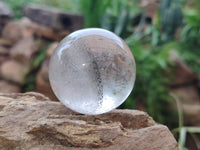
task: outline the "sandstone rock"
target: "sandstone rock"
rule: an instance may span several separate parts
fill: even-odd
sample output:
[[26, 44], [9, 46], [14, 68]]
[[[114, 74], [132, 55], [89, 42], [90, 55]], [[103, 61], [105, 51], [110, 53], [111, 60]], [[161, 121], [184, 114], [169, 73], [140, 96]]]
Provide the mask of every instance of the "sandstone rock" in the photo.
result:
[[145, 15], [146, 18], [151, 18], [149, 19], [154, 20], [152, 22], [156, 19], [157, 9], [159, 6], [159, 1], [157, 0], [150, 0], [152, 1], [146, 0], [141, 0], [140, 3], [140, 7], [145, 8], [145, 10], [146, 10], [144, 15]]
[[48, 101], [44, 96], [32, 93], [26, 93], [24, 94], [0, 94], [0, 149], [5, 150], [25, 150], [29, 149], [34, 150], [60, 150], [64, 149], [75, 150], [90, 150], [88, 149], [109, 150], [113, 149], [120, 150], [146, 150], [144, 149], [153, 150], [178, 150], [178, 144], [166, 126], [156, 124], [146, 113], [135, 110], [115, 110], [102, 115], [92, 116], [78, 114], [68, 109], [59, 102]]
[[184, 86], [176, 88], [172, 88], [171, 91], [177, 95], [185, 104], [189, 104], [200, 105], [200, 97], [197, 89], [192, 85], [188, 85]]
[[[16, 21], [12, 21], [7, 24], [6, 25], [2, 33], [3, 34], [2, 37], [4, 41], [12, 43], [12, 44], [17, 42], [18, 41], [23, 38], [29, 37], [35, 35], [38, 37], [44, 37], [49, 39], [52, 40], [60, 41], [61, 39], [70, 33], [70, 31], [68, 30], [55, 30], [50, 27], [39, 24], [32, 21], [28, 18], [27, 17], [23, 17], [22, 19]], [[7, 35], [8, 34], [10, 35]]]
[[7, 23], [2, 32], [2, 38], [9, 41], [9, 42], [14, 43], [21, 39], [23, 35], [22, 34], [22, 29], [20, 25], [20, 21], [12, 21], [8, 23]]
[[177, 57], [175, 55], [171, 54], [170, 58], [174, 63], [175, 61], [174, 75], [171, 83], [169, 84], [172, 86], [176, 86], [181, 85], [190, 84], [196, 81], [197, 79], [197, 77], [185, 63]]
[[23, 37], [28, 37], [33, 36], [34, 33], [33, 32], [30, 27], [31, 26], [33, 22], [28, 18], [26, 17], [24, 17], [20, 19], [20, 24], [22, 28], [22, 33]]
[[25, 65], [13, 60], [9, 60], [5, 62], [0, 66], [0, 68], [1, 74], [4, 80], [5, 79], [19, 84], [23, 82], [25, 76], [28, 70], [28, 66]]
[[0, 3], [0, 24], [3, 25], [7, 23], [12, 16], [12, 12], [1, 0]]
[[33, 32], [29, 27], [32, 23], [28, 18], [24, 17], [23, 18], [19, 20], [11, 21], [5, 25], [5, 26], [2, 32], [2, 39], [4, 39], [4, 40], [13, 44], [17, 42], [18, 41], [23, 38], [32, 36], [33, 34]]
[[24, 14], [33, 21], [38, 23], [49, 27], [57, 30], [61, 30], [66, 29], [72, 31], [79, 29], [83, 27], [83, 17], [78, 15], [76, 15], [61, 11], [59, 9], [42, 6], [32, 5], [27, 5], [24, 10]]
[[[11, 18], [12, 16], [12, 12], [1, 0], [0, 3], [0, 17], [3, 17], [3, 18], [6, 17]], [[2, 18], [0, 18], [0, 19], [1, 19]]]
[[41, 68], [37, 74], [36, 76], [36, 80], [35, 89], [34, 91], [41, 93], [47, 96], [51, 99], [55, 101], [57, 101], [57, 99], [52, 90], [49, 82], [48, 69], [49, 71], [49, 59], [46, 59], [42, 64]]
[[[5, 55], [0, 55], [0, 64], [4, 63], [5, 61], [9, 60], [9, 56]], [[1, 77], [1, 73], [0, 75]]]
[[11, 57], [20, 62], [25, 63], [29, 63], [29, 65], [32, 59], [32, 55], [33, 57], [34, 53], [38, 51], [38, 46], [36, 45], [34, 40], [32, 36], [24, 38], [23, 38], [16, 43], [11, 49]]
[[49, 61], [47, 58], [42, 64], [40, 71], [41, 72], [41, 76], [45, 82], [49, 82], [49, 74], [48, 76], [49, 68]]
[[0, 45], [2, 46], [6, 46], [10, 47], [14, 44], [9, 40], [5, 40], [7, 39], [0, 38]]
[[183, 109], [184, 117], [184, 123], [185, 125], [196, 126], [200, 126], [200, 116], [199, 118], [200, 110], [200, 98], [198, 90], [195, 86], [191, 85], [187, 85], [185, 86], [174, 88], [171, 89], [171, 92], [175, 94], [179, 99]]
[[46, 58], [47, 57], [43, 62], [40, 69], [37, 74], [36, 76], [36, 80], [35, 89], [34, 91], [41, 93], [47, 96], [51, 99], [56, 101], [58, 100], [57, 98], [54, 94], [51, 88], [49, 81], [49, 74], [48, 76], [49, 68], [49, 63], [50, 57], [58, 44], [59, 43], [55, 42], [51, 44], [47, 50], [47, 54]]
[[16, 93], [21, 92], [21, 91], [20, 87], [12, 83], [6, 82], [8, 81], [1, 80], [0, 83], [0, 93]]
[[[50, 27], [39, 24], [32, 21], [28, 18], [27, 17], [23, 17], [22, 19], [16, 21], [12, 21], [7, 24], [4, 29], [2, 34], [3, 34], [2, 38], [4, 43], [7, 42], [8, 44], [12, 43], [11, 44], [15, 43], [21, 39], [35, 35], [40, 38], [40, 37], [44, 37], [48, 39], [53, 40], [59, 41], [64, 37], [70, 33], [70, 31], [68, 30], [55, 30]], [[1, 40], [0, 43], [1, 45]], [[7, 35], [8, 34], [10, 35]]]
[[9, 50], [6, 48], [2, 46], [0, 46], [0, 55], [8, 55], [9, 54]]
[[0, 46], [0, 64], [9, 59], [9, 50], [6, 48], [2, 46]]
[[199, 105], [200, 107], [200, 98], [198, 86], [198, 78], [196, 74], [194, 74], [187, 64], [182, 61], [182, 60], [172, 53], [174, 51], [171, 51], [170, 56], [170, 60], [174, 62], [175, 64], [172, 69], [173, 69], [173, 75], [172, 80], [170, 84], [171, 88], [170, 91], [177, 96], [182, 106], [184, 115], [184, 125], [193, 126], [199, 126], [200, 124], [200, 120], [199, 116], [200, 110]]
[[189, 126], [200, 126], [200, 116], [199, 118], [200, 110], [200, 105], [190, 104], [188, 104], [182, 103], [182, 107], [184, 116], [184, 125]]
[[0, 46], [0, 64], [9, 59], [9, 50], [6, 48], [2, 46]]
[[47, 50], [47, 59], [49, 59], [52, 55], [54, 51], [58, 44], [58, 42], [55, 42], [51, 44]]
[[28, 29], [32, 31], [36, 36], [40, 37], [44, 37], [51, 40], [58, 41], [59, 41], [71, 32], [69, 30], [65, 30], [57, 31], [49, 27], [42, 25], [32, 22], [33, 23], [29, 24]]

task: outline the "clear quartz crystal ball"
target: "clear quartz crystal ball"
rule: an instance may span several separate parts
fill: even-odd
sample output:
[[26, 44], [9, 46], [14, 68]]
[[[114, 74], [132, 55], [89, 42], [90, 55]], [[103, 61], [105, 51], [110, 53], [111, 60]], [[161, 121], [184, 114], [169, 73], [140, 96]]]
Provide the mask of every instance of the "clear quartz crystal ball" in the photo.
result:
[[103, 29], [93, 28], [88, 29], [84, 29], [76, 31], [72, 33], [68, 36], [62, 40], [55, 50], [52, 56], [50, 61], [49, 72], [49, 77], [51, 86], [55, 94], [60, 101], [69, 108], [77, 112], [84, 114], [88, 114], [92, 115], [101, 114], [109, 111], [117, 107], [124, 102], [129, 95], [132, 90], [135, 80], [136, 67], [133, 55], [128, 47], [122, 39], [113, 33], [109, 31]]

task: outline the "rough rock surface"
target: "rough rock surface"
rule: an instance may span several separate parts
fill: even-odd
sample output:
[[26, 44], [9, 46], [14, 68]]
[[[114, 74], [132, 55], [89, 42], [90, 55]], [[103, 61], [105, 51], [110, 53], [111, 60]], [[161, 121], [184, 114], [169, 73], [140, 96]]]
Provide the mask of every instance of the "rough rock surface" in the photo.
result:
[[197, 74], [193, 73], [192, 71], [186, 63], [185, 63], [178, 57], [172, 53], [170, 55], [171, 62], [172, 60], [175, 64], [172, 69], [173, 69], [173, 75], [172, 80], [170, 84], [170, 91], [177, 96], [182, 106], [184, 117], [184, 125], [193, 126], [199, 126], [200, 124], [200, 119], [199, 115], [200, 111], [199, 104], [200, 106], [200, 97], [199, 92], [200, 94], [200, 89], [198, 89], [198, 79], [199, 81]]
[[1, 0], [0, 3], [0, 25], [4, 25], [8, 20], [9, 22], [9, 20], [12, 16], [12, 12]]
[[11, 49], [11, 57], [20, 62], [24, 63], [28, 62], [30, 63], [31, 58], [33, 55], [38, 49], [32, 36], [24, 38], [23, 38], [14, 45]]
[[9, 50], [6, 48], [0, 45], [0, 64], [8, 59], [9, 54]]
[[190, 126], [200, 126], [200, 116], [199, 118], [200, 110], [200, 96], [198, 90], [192, 85], [186, 85], [188, 86], [184, 86], [176, 88], [171, 89], [171, 92], [175, 94], [179, 99], [183, 110], [184, 118], [184, 124]]
[[35, 89], [34, 91], [41, 93], [42, 93], [50, 98], [50, 99], [57, 100], [57, 99], [53, 92], [51, 86], [50, 88], [49, 77], [48, 73], [49, 71], [49, 64], [50, 58], [58, 44], [58, 42], [53, 42], [55, 43], [50, 44], [47, 50], [46, 57], [46, 58], [43, 62], [40, 69], [37, 74], [36, 76]]
[[9, 81], [1, 80], [0, 81], [0, 93], [16, 93], [21, 92], [21, 90], [19, 86], [13, 83], [7, 82]]
[[7, 80], [10, 81], [17, 83], [21, 84], [24, 80], [24, 78], [28, 70], [28, 66], [24, 64], [22, 64], [14, 60], [7, 60], [9, 61], [5, 61], [0, 67], [1, 74], [2, 78]]
[[27, 26], [27, 27], [29, 30], [30, 31], [36, 35], [38, 37], [42, 37], [55, 41], [59, 41], [63, 39], [64, 37], [70, 33], [70, 31], [66, 30], [56, 30], [56, 31], [53, 29], [47, 26], [39, 24], [29, 20], [30, 23]]
[[24, 8], [24, 14], [33, 21], [38, 23], [52, 28], [58, 30], [63, 29], [67, 29], [71, 31], [73, 31], [81, 28], [82, 26], [83, 28], [83, 17], [79, 15], [72, 14], [61, 11], [59, 9], [42, 6], [34, 5], [29, 5]]
[[75, 113], [68, 109], [59, 102], [50, 101], [45, 97], [38, 93], [10, 94], [4, 94], [0, 94], [0, 150], [58, 150], [81, 150], [98, 149], [107, 150], [111, 149], [120, 150], [171, 150], [178, 150], [178, 146], [176, 141], [166, 126], [156, 124], [146, 113], [135, 110], [115, 110], [105, 114], [94, 116], [83, 115]]
[[141, 0], [140, 2], [140, 6], [141, 8], [145, 8], [146, 9], [145, 14], [144, 14], [146, 18], [150, 18], [152, 21], [156, 19], [156, 17], [157, 11], [156, 13], [158, 6], [159, 8], [159, 1], [157, 0], [150, 0], [152, 1], [146, 0]]
[[55, 42], [53, 43], [48, 47], [47, 52], [47, 59], [51, 59], [49, 58], [53, 55], [54, 51], [58, 45], [58, 42]]
[[2, 32], [2, 38], [8, 41], [13, 44], [14, 43], [15, 43], [23, 37], [23, 36], [22, 32], [23, 28], [20, 22], [21, 21], [10, 21], [10, 22], [6, 24]]
[[172, 79], [171, 86], [175, 86], [173, 87], [184, 85], [192, 84], [198, 80], [197, 77], [197, 75], [192, 72], [192, 71], [186, 63], [185, 63], [179, 58], [172, 53], [170, 57], [170, 60], [175, 63], [175, 67], [173, 68], [174, 70], [174, 75]]
[[2, 46], [0, 46], [0, 55], [8, 55], [9, 52], [8, 49]]
[[58, 101], [58, 100], [54, 94], [50, 85], [49, 80], [48, 72], [49, 68], [49, 60], [47, 60], [49, 59], [45, 60], [42, 64], [40, 69], [36, 76], [35, 89], [34, 91], [41, 93], [42, 93], [47, 96], [51, 99], [57, 101]]
[[6, 17], [11, 18], [12, 16], [12, 12], [1, 0], [0, 3], [0, 17]]

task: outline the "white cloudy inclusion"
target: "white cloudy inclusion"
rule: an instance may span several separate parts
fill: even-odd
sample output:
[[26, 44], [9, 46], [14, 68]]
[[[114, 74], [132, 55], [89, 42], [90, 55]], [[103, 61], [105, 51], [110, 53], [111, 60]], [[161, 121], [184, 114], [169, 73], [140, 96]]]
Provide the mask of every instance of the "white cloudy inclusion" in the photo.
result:
[[84, 29], [74, 32], [62, 40], [54, 52], [52, 56], [50, 61], [49, 72], [49, 77], [51, 86], [55, 94], [60, 101], [69, 108], [77, 112], [84, 114], [88, 114], [92, 115], [101, 114], [109, 111], [117, 107], [124, 102], [130, 93], [133, 87], [135, 81], [135, 77], [136, 69], [134, 58], [130, 50], [123, 40], [111, 32], [103, 29], [92, 28], [90, 29]]

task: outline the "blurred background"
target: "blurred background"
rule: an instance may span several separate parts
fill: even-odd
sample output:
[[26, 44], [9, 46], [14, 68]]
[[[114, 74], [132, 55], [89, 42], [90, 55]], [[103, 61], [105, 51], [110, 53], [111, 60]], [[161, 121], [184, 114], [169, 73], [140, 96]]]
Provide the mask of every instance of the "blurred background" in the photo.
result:
[[0, 2], [0, 92], [12, 93], [13, 92], [19, 92], [36, 91], [44, 94], [54, 100], [56, 99], [50, 87], [48, 79], [48, 71], [49, 59], [58, 43], [61, 39], [70, 33], [81, 28], [96, 27], [103, 28], [111, 31], [123, 38], [129, 46], [135, 58], [137, 69], [137, 75], [135, 85], [131, 94], [125, 102], [118, 108], [125, 109], [138, 109], [146, 112], [153, 117], [156, 122], [164, 124], [168, 126], [178, 141], [181, 150], [185, 149], [200, 150], [200, 47], [200, 1], [196, 0], [103, 0], [2, 0]]

